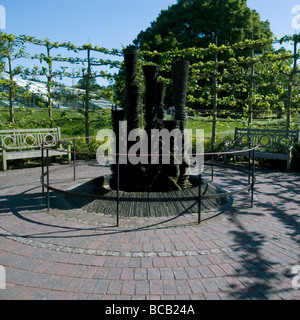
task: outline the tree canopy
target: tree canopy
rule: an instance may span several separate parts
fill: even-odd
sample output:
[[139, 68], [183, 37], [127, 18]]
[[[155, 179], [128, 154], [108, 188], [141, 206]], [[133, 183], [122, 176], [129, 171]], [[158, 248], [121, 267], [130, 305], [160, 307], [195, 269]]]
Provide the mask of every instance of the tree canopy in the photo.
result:
[[173, 49], [183, 49], [189, 47], [195, 47], [206, 48], [211, 43], [216, 43], [217, 37], [219, 46], [223, 44], [228, 45], [247, 39], [260, 39], [273, 37], [270, 29], [270, 25], [268, 21], [261, 21], [258, 12], [247, 7], [247, 0], [178, 0], [176, 4], [169, 6], [168, 10], [162, 10], [156, 21], [152, 22], [150, 27], [145, 30], [140, 32], [134, 42], [134, 44], [144, 50], [157, 51], [162, 52]]

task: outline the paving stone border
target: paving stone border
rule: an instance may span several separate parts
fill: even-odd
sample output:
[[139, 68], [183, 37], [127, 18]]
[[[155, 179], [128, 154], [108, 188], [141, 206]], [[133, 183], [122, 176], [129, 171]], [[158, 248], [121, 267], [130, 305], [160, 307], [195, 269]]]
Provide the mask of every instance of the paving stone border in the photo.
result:
[[156, 252], [131, 252], [121, 251], [123, 252], [111, 251], [97, 250], [85, 249], [76, 247], [64, 246], [48, 243], [43, 242], [36, 240], [27, 239], [23, 237], [15, 235], [5, 230], [0, 227], [0, 232], [5, 238], [27, 245], [31, 246], [35, 248], [40, 248], [47, 249], [52, 251], [61, 252], [65, 252], [69, 253], [91, 255], [99, 256], [122, 257], [131, 257], [135, 258], [152, 257], [180, 257], [193, 256], [215, 254], [226, 252], [239, 251], [243, 250], [257, 247], [287, 239], [300, 234], [300, 233], [289, 233], [275, 236], [266, 240], [249, 243], [246, 243], [241, 246], [231, 246], [207, 250], [189, 251]]

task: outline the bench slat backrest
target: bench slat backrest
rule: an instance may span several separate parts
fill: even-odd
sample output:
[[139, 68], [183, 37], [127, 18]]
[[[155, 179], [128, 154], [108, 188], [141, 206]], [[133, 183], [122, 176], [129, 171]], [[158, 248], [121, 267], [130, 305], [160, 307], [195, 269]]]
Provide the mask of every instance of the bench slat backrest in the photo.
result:
[[280, 150], [291, 147], [294, 144], [299, 142], [299, 131], [276, 130], [268, 129], [249, 129], [235, 128], [235, 136], [234, 140], [238, 141], [242, 141], [241, 144], [248, 145], [250, 140], [252, 144], [259, 145], [260, 149]]
[[9, 130], [0, 130], [0, 146], [8, 150], [16, 150], [33, 149], [37, 149], [41, 143], [45, 143], [45, 146], [52, 147], [56, 145], [57, 141], [61, 139], [61, 135], [60, 128], [52, 128], [48, 129], [25, 129], [15, 130], [17, 129]]

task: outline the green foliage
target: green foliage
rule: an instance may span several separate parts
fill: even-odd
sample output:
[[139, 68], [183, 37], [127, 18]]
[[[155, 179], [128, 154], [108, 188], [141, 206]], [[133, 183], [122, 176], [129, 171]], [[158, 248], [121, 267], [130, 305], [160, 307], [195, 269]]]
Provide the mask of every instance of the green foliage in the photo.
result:
[[169, 6], [168, 10], [163, 10], [155, 21], [151, 23], [150, 27], [138, 35], [134, 43], [143, 50], [164, 52], [173, 49], [183, 49], [188, 47], [203, 48], [207, 48], [211, 43], [215, 43], [215, 39], [217, 35], [219, 45], [226, 45], [231, 44], [248, 39], [252, 39], [252, 32], [255, 36], [255, 39], [269, 38], [273, 36], [268, 22], [262, 22], [257, 12], [249, 9], [245, 0], [179, 0], [176, 4]]
[[97, 150], [101, 144], [102, 143], [97, 141], [94, 138], [90, 139], [89, 143], [86, 142], [86, 139], [82, 138], [80, 139], [76, 139], [76, 152], [79, 152], [76, 154], [76, 158], [79, 160], [88, 160], [92, 159], [92, 160], [96, 159], [96, 154]]
[[[16, 109], [15, 117], [16, 119], [15, 123], [9, 123], [9, 111], [7, 107], [0, 107], [0, 130], [15, 128], [17, 129], [34, 128], [49, 128], [50, 124], [50, 120], [48, 117], [47, 109], [43, 108], [20, 108]], [[84, 136], [85, 132], [84, 125], [84, 116], [79, 112], [69, 110], [65, 110], [53, 109], [53, 127], [61, 127], [63, 137], [79, 137]], [[111, 114], [109, 108], [97, 111], [91, 112], [91, 135], [95, 136], [100, 129], [105, 128], [111, 128]]]
[[[205, 124], [210, 128], [212, 119], [217, 119], [219, 131], [225, 132], [232, 129], [231, 125], [238, 119], [239, 123], [244, 126], [249, 126], [249, 111], [251, 106], [254, 118], [275, 115], [272, 119], [261, 123], [253, 122], [253, 126], [276, 125], [276, 121], [282, 125], [290, 119], [290, 128], [294, 128], [295, 119], [299, 111], [299, 101], [300, 100], [298, 66], [292, 63], [299, 58], [298, 51], [293, 53], [282, 48], [276, 51], [271, 48], [274, 39], [271, 39], [268, 25], [260, 21], [258, 14], [248, 9], [243, 1], [230, 0], [226, 1], [182, 1], [170, 8], [170, 12], [183, 13], [183, 9], [191, 13], [194, 9], [198, 12], [211, 12], [213, 4], [215, 12], [223, 13], [214, 21], [206, 22], [204, 26], [215, 30], [200, 37], [204, 22], [190, 19], [190, 29], [185, 24], [186, 32], [178, 33], [179, 38], [171, 41], [177, 42], [176, 46], [166, 45], [165, 49], [148, 50], [146, 45], [141, 45], [138, 80], [142, 89], [144, 81], [141, 66], [147, 64], [160, 64], [160, 79], [168, 84], [166, 104], [172, 106], [172, 82], [170, 75], [173, 61], [185, 59], [191, 61], [187, 100], [190, 115], [196, 116], [197, 120], [189, 122], [194, 126]], [[86, 92], [78, 96], [85, 103], [86, 109], [80, 116], [82, 120], [77, 125], [77, 130], [66, 130], [67, 135], [76, 132], [81, 135], [83, 126], [90, 122], [91, 132], [95, 131], [93, 114], [90, 110], [88, 102], [93, 98], [103, 97], [126, 107], [123, 63], [117, 60], [123, 54], [121, 50], [101, 48], [90, 44], [85, 44], [79, 47], [67, 42], [62, 43], [52, 42], [48, 39], [41, 40], [28, 36], [3, 35], [0, 41], [15, 41], [16, 49], [11, 56], [14, 60], [24, 56], [40, 63], [31, 70], [18, 66], [13, 69], [13, 75], [22, 74], [25, 78], [47, 77], [48, 100], [38, 100], [38, 105], [49, 110], [43, 120], [47, 126], [56, 125], [60, 121], [69, 119], [66, 114], [62, 114], [58, 119], [50, 113], [52, 100], [74, 99], [74, 93], [63, 87], [61, 98], [52, 90], [63, 77], [79, 79], [79, 85]], [[222, 19], [226, 22], [229, 17], [233, 23], [241, 22], [242, 15], [246, 16], [245, 21], [253, 21], [243, 29], [237, 28], [232, 30], [234, 37], [222, 35]], [[59, 54], [54, 54], [58, 48], [67, 50], [74, 53], [87, 52], [86, 58], [72, 57], [64, 57]], [[45, 52], [29, 57], [26, 53], [26, 43], [44, 48]], [[107, 87], [100, 87], [95, 80], [99, 77], [116, 81]], [[197, 46], [182, 45], [181, 40], [193, 40], [191, 29], [195, 30], [194, 35], [199, 42]], [[288, 41], [298, 44], [299, 35], [289, 37], [283, 37], [280, 42]], [[161, 23], [170, 14], [163, 11], [152, 29]], [[98, 67], [116, 68], [120, 70], [118, 74], [103, 70], [97, 71]], [[170, 27], [178, 28], [182, 27], [182, 22], [174, 26], [164, 21], [164, 32]], [[210, 114], [199, 117], [196, 109], [208, 109]], [[217, 115], [211, 111], [214, 98], [217, 102]], [[110, 55], [109, 59], [96, 57], [92, 54]], [[2, 56], [7, 58], [6, 46], [2, 46]], [[290, 96], [287, 90], [291, 83], [290, 78], [292, 74], [292, 88]], [[24, 92], [25, 99], [31, 100], [29, 92]], [[7, 86], [14, 86], [14, 82], [8, 79]], [[99, 124], [110, 124], [101, 118]], [[2, 99], [9, 97], [7, 93], [2, 93]], [[218, 30], [218, 43], [214, 42]], [[251, 71], [254, 65], [254, 74], [251, 79]], [[74, 66], [81, 66], [81, 69], [75, 70]], [[203, 19], [211, 19], [208, 14]], [[252, 28], [254, 40], [249, 40], [252, 36]], [[182, 15], [183, 19], [189, 15]], [[224, 118], [227, 122], [219, 120]], [[290, 101], [289, 107], [286, 101]]]

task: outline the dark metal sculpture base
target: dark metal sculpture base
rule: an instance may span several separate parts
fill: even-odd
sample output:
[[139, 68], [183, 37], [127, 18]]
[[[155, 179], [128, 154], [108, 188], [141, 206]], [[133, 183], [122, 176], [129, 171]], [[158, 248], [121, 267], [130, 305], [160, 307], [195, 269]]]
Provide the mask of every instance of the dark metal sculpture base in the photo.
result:
[[[190, 187], [180, 191], [158, 192], [128, 192], [120, 191], [120, 217], [159, 217], [174, 216], [182, 214], [198, 213], [198, 201], [195, 201], [198, 195], [199, 190], [198, 185], [199, 180], [197, 176], [190, 176]], [[80, 208], [89, 212], [100, 213], [107, 215], [116, 215], [116, 201], [117, 191], [109, 189], [109, 176], [103, 176], [87, 182], [69, 191], [78, 194], [89, 194], [102, 196], [102, 199], [95, 199], [80, 197], [65, 196], [68, 202], [77, 208]], [[225, 197], [202, 200], [202, 212], [209, 212], [219, 210], [224, 206], [232, 203], [232, 197], [229, 196]], [[201, 189], [203, 196], [207, 196], [224, 193], [224, 190], [202, 179]]]

